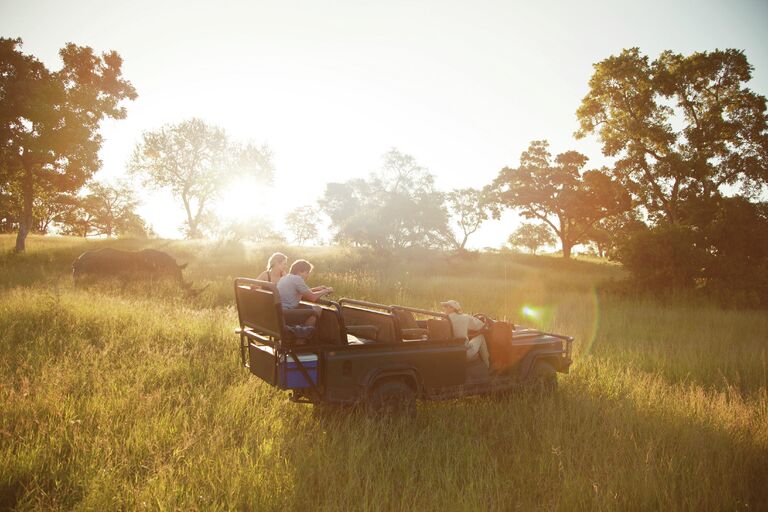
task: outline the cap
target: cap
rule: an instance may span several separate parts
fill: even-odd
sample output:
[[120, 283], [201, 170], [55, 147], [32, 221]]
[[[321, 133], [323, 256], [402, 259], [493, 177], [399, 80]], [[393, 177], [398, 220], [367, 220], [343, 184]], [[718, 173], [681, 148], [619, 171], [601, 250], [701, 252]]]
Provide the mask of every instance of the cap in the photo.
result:
[[459, 302], [455, 300], [447, 300], [449, 301], [441, 302], [442, 307], [443, 306], [447, 306], [452, 308], [458, 312], [461, 312], [461, 306]]

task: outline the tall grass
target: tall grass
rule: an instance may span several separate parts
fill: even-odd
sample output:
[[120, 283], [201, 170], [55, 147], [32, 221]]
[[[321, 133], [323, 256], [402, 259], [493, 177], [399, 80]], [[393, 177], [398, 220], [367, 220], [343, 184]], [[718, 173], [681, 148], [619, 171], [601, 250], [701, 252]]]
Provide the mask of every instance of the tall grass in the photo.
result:
[[[71, 288], [69, 264], [80, 251], [109, 242], [32, 237], [28, 255], [0, 255], [0, 508], [32, 509], [363, 510], [759, 510], [768, 508], [768, 345], [768, 317], [764, 312], [725, 310], [712, 305], [615, 296], [599, 292], [602, 282], [621, 278], [621, 269], [607, 264], [505, 255], [482, 255], [464, 260], [421, 252], [389, 258], [341, 249], [286, 250], [292, 258], [306, 256], [317, 265], [312, 280], [335, 286], [338, 295], [431, 308], [448, 297], [460, 300], [466, 308], [577, 336], [576, 362], [555, 397], [541, 400], [524, 393], [420, 404], [416, 422], [377, 424], [355, 411], [333, 416], [318, 415], [309, 407], [295, 404], [239, 367], [231, 285], [235, 275], [256, 275], [272, 248], [220, 246], [211, 243], [111, 241], [121, 248], [157, 247], [190, 264], [186, 277], [209, 288], [195, 299], [180, 298], [173, 287], [110, 285], [82, 290]], [[13, 246], [10, 237], [0, 237], [3, 252]]]

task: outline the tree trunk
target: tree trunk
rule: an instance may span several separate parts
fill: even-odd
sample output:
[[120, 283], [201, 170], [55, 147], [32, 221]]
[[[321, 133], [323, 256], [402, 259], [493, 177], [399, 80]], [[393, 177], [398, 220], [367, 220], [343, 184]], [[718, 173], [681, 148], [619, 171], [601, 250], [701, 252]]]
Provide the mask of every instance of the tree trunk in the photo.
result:
[[568, 241], [561, 239], [562, 251], [564, 259], [570, 259], [571, 257], [571, 252], [573, 244]]
[[32, 172], [29, 166], [25, 166], [25, 171], [22, 185], [23, 203], [22, 215], [19, 221], [19, 230], [16, 241], [15, 250], [16, 253], [24, 252], [26, 248], [25, 245], [26, 238], [32, 227], [33, 221], [33, 177]]
[[193, 216], [191, 209], [190, 201], [186, 194], [187, 193], [182, 193], [182, 199], [187, 217], [188, 231], [188, 239], [195, 239], [199, 238], [199, 235], [197, 225], [197, 220], [195, 216]]

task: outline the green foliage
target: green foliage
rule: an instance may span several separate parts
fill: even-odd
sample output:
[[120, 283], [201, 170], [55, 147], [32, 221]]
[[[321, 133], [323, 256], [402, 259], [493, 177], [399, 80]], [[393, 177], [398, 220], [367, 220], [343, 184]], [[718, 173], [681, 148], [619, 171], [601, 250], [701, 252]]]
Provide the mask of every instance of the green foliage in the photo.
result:
[[607, 217], [594, 224], [590, 230], [586, 233], [584, 241], [588, 241], [594, 245], [598, 256], [602, 258], [607, 257], [614, 260], [618, 258], [618, 248], [636, 232], [647, 228], [647, 225], [641, 220], [637, 210], [633, 209], [623, 213]]
[[534, 254], [543, 246], [554, 244], [556, 240], [550, 228], [545, 224], [540, 224], [524, 223], [509, 236], [508, 240], [508, 244], [513, 247], [524, 247]]
[[207, 223], [213, 223], [213, 214], [210, 210], [211, 204], [225, 186], [236, 178], [250, 176], [268, 182], [272, 179], [273, 169], [270, 150], [265, 146], [259, 147], [249, 144], [243, 146], [231, 142], [223, 129], [206, 123], [202, 119], [193, 118], [176, 124], [169, 124], [155, 131], [144, 133], [141, 142], [135, 147], [129, 166], [130, 173], [143, 179], [144, 186], [155, 189], [169, 188], [175, 196], [181, 200], [186, 216], [186, 232], [189, 238], [199, 238], [203, 235], [202, 228]]
[[138, 202], [132, 189], [123, 183], [115, 185], [93, 182], [88, 185], [89, 192], [84, 197], [72, 197], [63, 210], [55, 219], [60, 226], [62, 233], [76, 236], [103, 235], [108, 237], [119, 236], [130, 236], [141, 238], [148, 236], [150, 231], [136, 212]]
[[411, 156], [393, 149], [384, 155], [382, 169], [377, 173], [373, 173], [366, 179], [357, 179], [342, 183], [329, 183], [323, 196], [318, 203], [323, 212], [329, 216], [332, 228], [335, 232], [334, 239], [339, 243], [388, 250], [410, 247], [439, 247], [447, 244], [449, 233], [443, 195], [434, 188], [434, 177]]
[[702, 274], [707, 257], [707, 252], [696, 244], [697, 237], [693, 230], [687, 227], [671, 225], [642, 230], [636, 233], [624, 243], [620, 250], [620, 260], [638, 283], [645, 288], [654, 290], [677, 289], [692, 289]]
[[495, 197], [496, 217], [499, 213], [498, 208], [508, 207], [518, 209], [525, 218], [538, 219], [547, 224], [560, 239], [563, 255], [566, 259], [570, 257], [572, 246], [586, 240], [587, 234], [598, 221], [626, 211], [631, 207], [629, 195], [605, 170], [583, 170], [588, 157], [574, 151], [559, 154], [553, 161], [546, 141], [533, 141], [521, 156], [519, 168], [503, 168], [489, 189], [489, 195]]
[[652, 62], [635, 47], [597, 63], [589, 84], [590, 89], [577, 112], [580, 123], [579, 137], [598, 132], [603, 144], [603, 153], [617, 158], [615, 173], [655, 219], [662, 217], [669, 223], [679, 223], [687, 200], [694, 198], [709, 200], [718, 195], [724, 185], [741, 185], [745, 192], [753, 197], [759, 195], [761, 185], [768, 183], [768, 115], [766, 111], [766, 98], [745, 87], [751, 76], [752, 68], [743, 52], [733, 49], [698, 52], [685, 56], [666, 51]]
[[21, 53], [21, 39], [0, 38], [0, 139], [4, 141], [0, 151], [0, 189], [19, 194], [21, 207], [17, 219], [19, 231], [15, 248], [17, 252], [25, 251], [25, 237], [33, 229], [35, 200], [41, 190], [49, 194], [72, 193], [78, 190], [100, 166], [98, 155], [102, 141], [99, 131], [99, 123], [105, 118], [123, 119], [127, 113], [121, 105], [123, 99], [136, 99], [136, 91], [121, 75], [122, 59], [115, 51], [97, 56], [91, 48], [68, 44], [58, 52], [63, 64], [59, 71], [49, 71], [37, 58]]
[[708, 208], [699, 209], [689, 225], [662, 225], [634, 232], [619, 248], [619, 259], [632, 274], [636, 284], [644, 288], [659, 291], [673, 289], [697, 289], [728, 304], [744, 306], [768, 306], [768, 208], [765, 203], [753, 203], [743, 198], [722, 198], [715, 203], [707, 202]]
[[594, 295], [594, 286], [623, 274], [618, 266], [522, 255], [478, 255], [476, 260], [449, 258], [431, 252], [388, 258], [350, 249], [282, 248], [292, 259], [304, 254], [317, 264], [313, 278], [333, 286], [343, 295], [431, 308], [447, 296], [459, 297], [467, 309], [532, 324], [518, 314], [523, 304], [550, 311], [541, 327], [576, 335], [574, 368], [561, 379], [559, 395], [543, 400], [522, 393], [419, 404], [418, 419], [413, 424], [379, 424], [353, 410], [322, 417], [267, 386], [239, 366], [231, 277], [258, 273], [274, 247], [229, 249], [198, 241], [110, 241], [110, 245], [126, 249], [161, 246], [189, 267], [192, 280], [212, 286], [193, 302], [177, 296], [172, 289], [71, 288], [69, 264], [80, 251], [106, 245], [104, 241], [35, 236], [27, 255], [7, 254], [14, 240], [0, 235], [0, 387], [0, 507], [17, 509], [352, 510], [362, 509], [615, 510], [731, 509], [736, 504], [755, 511], [768, 506], [763, 482], [768, 478], [768, 397], [765, 378], [768, 319], [762, 312], [723, 310], [714, 305]]

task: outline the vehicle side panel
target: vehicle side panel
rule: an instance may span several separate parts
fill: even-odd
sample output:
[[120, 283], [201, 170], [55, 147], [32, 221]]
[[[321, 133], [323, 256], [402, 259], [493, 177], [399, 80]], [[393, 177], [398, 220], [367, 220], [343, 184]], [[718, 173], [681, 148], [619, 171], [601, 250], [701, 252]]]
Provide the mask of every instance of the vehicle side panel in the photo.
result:
[[466, 350], [463, 343], [410, 342], [410, 343], [357, 346], [344, 350], [326, 352], [324, 364], [324, 397], [326, 401], [354, 402], [364, 397], [368, 389], [380, 378], [401, 375], [408, 380], [415, 381], [417, 394], [422, 395], [432, 389], [461, 385], [465, 380]]

